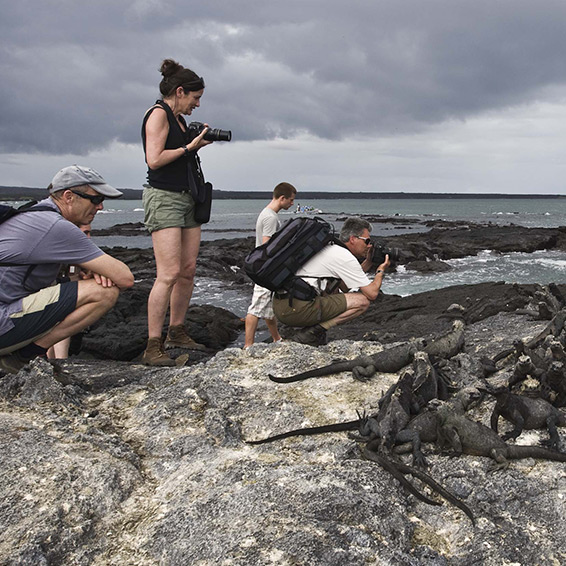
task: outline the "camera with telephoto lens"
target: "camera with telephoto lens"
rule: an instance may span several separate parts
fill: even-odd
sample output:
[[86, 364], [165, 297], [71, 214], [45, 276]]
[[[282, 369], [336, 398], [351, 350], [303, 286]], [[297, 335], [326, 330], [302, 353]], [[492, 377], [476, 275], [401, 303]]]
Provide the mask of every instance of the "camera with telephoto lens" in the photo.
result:
[[401, 250], [398, 248], [389, 248], [380, 245], [372, 239], [373, 250], [372, 257], [372, 264], [377, 266], [381, 264], [385, 261], [385, 256], [389, 254], [389, 259], [392, 265], [398, 263], [401, 257]]
[[[232, 134], [230, 130], [214, 129], [209, 127], [203, 139], [207, 141], [231, 141]], [[194, 139], [202, 132], [205, 127], [204, 123], [198, 122], [190, 122], [187, 128], [187, 135], [190, 141]]]

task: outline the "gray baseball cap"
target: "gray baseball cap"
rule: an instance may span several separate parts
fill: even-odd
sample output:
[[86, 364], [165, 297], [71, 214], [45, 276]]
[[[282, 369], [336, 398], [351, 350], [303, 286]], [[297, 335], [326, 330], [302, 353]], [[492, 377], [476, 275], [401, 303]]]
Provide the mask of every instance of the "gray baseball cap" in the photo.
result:
[[109, 198], [117, 198], [124, 194], [107, 183], [100, 174], [91, 168], [77, 165], [73, 165], [64, 168], [57, 172], [48, 188], [50, 193], [83, 185], [88, 185], [97, 192], [102, 195]]

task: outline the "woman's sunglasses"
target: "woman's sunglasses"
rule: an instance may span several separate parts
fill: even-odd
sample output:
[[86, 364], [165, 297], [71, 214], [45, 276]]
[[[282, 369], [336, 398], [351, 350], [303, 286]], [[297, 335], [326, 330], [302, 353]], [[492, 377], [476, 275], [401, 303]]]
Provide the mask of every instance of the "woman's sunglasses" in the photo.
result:
[[101, 195], [90, 195], [76, 190], [70, 189], [72, 193], [73, 193], [85, 199], [87, 199], [91, 201], [94, 205], [98, 205], [102, 203], [105, 199], [105, 197]]

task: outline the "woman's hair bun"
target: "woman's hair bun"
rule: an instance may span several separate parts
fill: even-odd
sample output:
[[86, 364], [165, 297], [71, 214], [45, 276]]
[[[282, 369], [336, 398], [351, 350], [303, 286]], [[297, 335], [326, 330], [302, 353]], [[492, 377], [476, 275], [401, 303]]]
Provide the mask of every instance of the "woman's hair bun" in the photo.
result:
[[177, 62], [171, 59], [165, 59], [162, 63], [160, 69], [161, 74], [165, 77], [170, 77], [182, 70], [184, 67]]

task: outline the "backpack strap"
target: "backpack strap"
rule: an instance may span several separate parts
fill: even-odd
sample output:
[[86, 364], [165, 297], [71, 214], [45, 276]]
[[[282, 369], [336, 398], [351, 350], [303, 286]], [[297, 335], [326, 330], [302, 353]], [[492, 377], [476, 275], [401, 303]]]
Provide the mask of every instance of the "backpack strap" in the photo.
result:
[[[15, 209], [11, 217], [24, 213], [31, 212], [48, 211], [55, 212], [61, 215], [61, 213], [58, 208], [54, 208], [46, 205], [42, 205], [36, 206], [38, 201], [32, 200]], [[29, 291], [30, 289], [26, 288], [26, 283], [29, 277], [38, 264], [29, 264], [28, 268], [22, 281], [22, 285], [24, 289]], [[28, 264], [9, 262], [0, 262], [0, 266], [4, 267], [28, 265]]]

